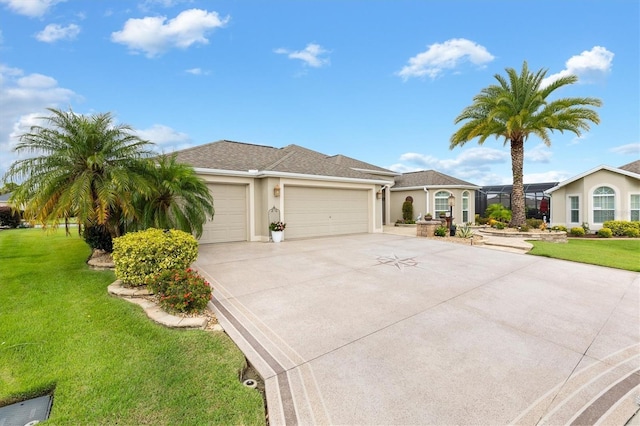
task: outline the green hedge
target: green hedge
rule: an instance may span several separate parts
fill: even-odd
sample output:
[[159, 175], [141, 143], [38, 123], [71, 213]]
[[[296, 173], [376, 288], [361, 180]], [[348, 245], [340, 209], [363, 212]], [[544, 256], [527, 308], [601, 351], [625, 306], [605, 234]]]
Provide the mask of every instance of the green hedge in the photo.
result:
[[610, 238], [612, 237], [612, 233], [611, 229], [604, 227], [597, 231], [597, 235], [602, 238]]
[[613, 236], [625, 236], [638, 237], [640, 234], [640, 222], [624, 221], [617, 220], [615, 221], [607, 221], [603, 223], [603, 228], [609, 228], [612, 232]]
[[570, 235], [576, 237], [581, 237], [585, 235], [585, 230], [581, 227], [572, 227], [570, 231]]
[[191, 234], [177, 230], [162, 230], [151, 228], [143, 231], [127, 233], [123, 236], [113, 240], [113, 251], [112, 256], [114, 261], [116, 277], [126, 286], [140, 286], [145, 284], [147, 279], [166, 270], [186, 269], [194, 262], [198, 254], [198, 242]]

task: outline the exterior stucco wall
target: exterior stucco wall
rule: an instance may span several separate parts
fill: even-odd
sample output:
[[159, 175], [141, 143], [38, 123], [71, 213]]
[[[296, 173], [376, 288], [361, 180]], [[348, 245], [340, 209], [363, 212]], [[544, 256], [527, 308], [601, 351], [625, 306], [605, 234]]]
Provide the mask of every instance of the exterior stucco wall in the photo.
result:
[[468, 194], [468, 221], [472, 223], [475, 219], [475, 191], [471, 189], [451, 188], [453, 189], [441, 188], [430, 188], [426, 193], [424, 189], [408, 190], [399, 190], [391, 192], [391, 221], [388, 223], [393, 223], [402, 218], [402, 206], [407, 196], [413, 197], [414, 217], [414, 221], [421, 213], [423, 217], [427, 213], [431, 213], [435, 218], [435, 194], [440, 191], [444, 191], [452, 194], [455, 198], [455, 203], [453, 211], [454, 222], [461, 224], [463, 221], [462, 194], [466, 191]]
[[414, 210], [413, 220], [416, 220], [419, 214], [423, 215], [427, 213], [426, 208], [426, 193], [422, 190], [411, 190], [407, 191], [404, 190], [400, 191], [391, 191], [391, 202], [390, 200], [391, 215], [389, 223], [392, 224], [403, 218], [402, 206], [407, 196], [411, 196], [413, 199], [413, 212]]
[[[606, 170], [599, 170], [593, 173], [566, 185], [551, 193], [552, 225], [563, 225], [569, 228], [580, 225], [584, 222], [588, 223], [591, 230], [597, 231], [602, 228], [602, 223], [594, 222], [593, 207], [593, 192], [598, 188], [604, 186], [611, 188], [615, 193], [614, 205], [615, 213], [615, 220], [630, 220], [630, 195], [635, 194], [640, 194], [640, 180], [632, 177]], [[572, 195], [579, 197], [579, 221], [571, 222], [569, 199]]]

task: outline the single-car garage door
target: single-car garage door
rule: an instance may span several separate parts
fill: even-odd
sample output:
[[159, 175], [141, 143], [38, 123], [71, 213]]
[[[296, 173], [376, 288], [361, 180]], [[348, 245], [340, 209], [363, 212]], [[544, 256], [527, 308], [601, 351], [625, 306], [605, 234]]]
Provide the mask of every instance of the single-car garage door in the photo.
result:
[[209, 189], [212, 194], [214, 201], [215, 214], [213, 220], [206, 223], [203, 228], [203, 234], [199, 241], [201, 243], [214, 243], [240, 241], [247, 241], [247, 214], [246, 185], [218, 184], [208, 184]]
[[286, 238], [300, 238], [359, 233], [365, 233], [369, 231], [369, 192], [365, 190], [304, 187], [286, 186], [284, 193], [284, 215], [287, 226], [285, 233]]

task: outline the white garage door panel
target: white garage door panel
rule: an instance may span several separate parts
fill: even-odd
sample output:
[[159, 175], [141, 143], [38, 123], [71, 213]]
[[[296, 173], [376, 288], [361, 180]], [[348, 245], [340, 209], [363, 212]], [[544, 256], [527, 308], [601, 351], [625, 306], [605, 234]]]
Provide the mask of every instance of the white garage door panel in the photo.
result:
[[359, 233], [365, 233], [369, 231], [368, 190], [362, 190], [299, 187], [286, 186], [285, 191], [285, 218], [287, 225], [285, 236], [289, 238], [298, 238]]
[[217, 243], [222, 242], [247, 241], [247, 214], [246, 191], [246, 185], [212, 184], [208, 184], [209, 189], [214, 199], [215, 216], [213, 220], [206, 223], [203, 228], [203, 234], [200, 239], [200, 243]]

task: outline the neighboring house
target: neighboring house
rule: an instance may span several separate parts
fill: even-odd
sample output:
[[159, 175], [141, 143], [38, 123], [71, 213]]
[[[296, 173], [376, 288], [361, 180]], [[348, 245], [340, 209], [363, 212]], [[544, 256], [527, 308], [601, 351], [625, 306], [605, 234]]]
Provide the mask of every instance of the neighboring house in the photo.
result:
[[8, 193], [0, 195], [0, 206], [8, 206], [9, 204], [9, 200], [12, 194], [13, 193]]
[[295, 145], [278, 148], [223, 140], [175, 152], [178, 161], [190, 164], [207, 183], [214, 198], [215, 215], [213, 220], [205, 224], [200, 243], [242, 241], [269, 241], [269, 223], [274, 217], [274, 213], [268, 214], [272, 208], [279, 210], [280, 220], [286, 222], [285, 238], [303, 238], [358, 233], [371, 233], [382, 232], [383, 218], [383, 198], [388, 199], [388, 191], [398, 173], [343, 156], [330, 156]]
[[604, 222], [610, 220], [640, 221], [640, 160], [617, 168], [602, 165], [565, 181], [546, 191], [551, 197], [551, 221], [553, 225], [564, 225], [568, 228], [579, 226], [583, 223], [588, 223], [591, 230], [596, 231], [602, 228]]
[[395, 184], [391, 189], [391, 218], [393, 222], [402, 218], [402, 205], [408, 195], [413, 198], [414, 220], [419, 214], [423, 216], [427, 213], [431, 213], [435, 219], [440, 213], [449, 211], [448, 199], [450, 195], [454, 195], [453, 218], [454, 222], [459, 223], [475, 222], [475, 191], [481, 188], [475, 185], [433, 170], [404, 173], [395, 179]]

